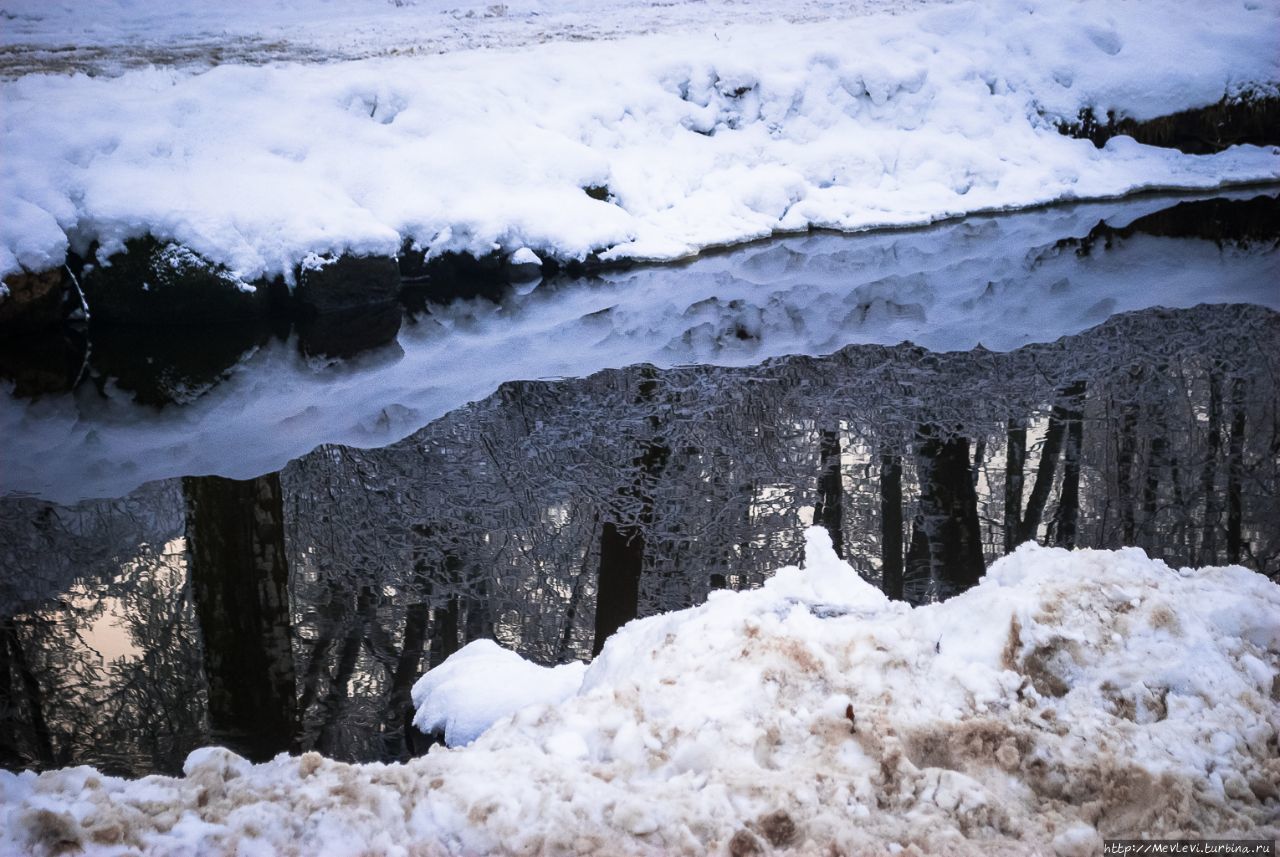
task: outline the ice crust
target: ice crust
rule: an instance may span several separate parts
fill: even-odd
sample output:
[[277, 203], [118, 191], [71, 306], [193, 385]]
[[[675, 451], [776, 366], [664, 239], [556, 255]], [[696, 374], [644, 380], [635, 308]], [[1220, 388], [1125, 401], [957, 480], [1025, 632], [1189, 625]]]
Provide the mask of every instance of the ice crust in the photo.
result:
[[[32, 73], [0, 84], [0, 274], [53, 267], [97, 241], [103, 259], [145, 232], [186, 246], [246, 281], [278, 275], [289, 279], [308, 254], [397, 254], [406, 238], [434, 254], [532, 251], [543, 257], [672, 260], [711, 247], [814, 226], [846, 230], [922, 224], [970, 212], [1163, 188], [1199, 189], [1280, 178], [1280, 153], [1246, 145], [1214, 156], [1189, 156], [1116, 138], [1103, 149], [1058, 134], [1054, 122], [1074, 119], [1082, 106], [1144, 118], [1209, 104], [1256, 86], [1271, 93], [1280, 76], [1273, 36], [1280, 27], [1280, 0], [1215, 3], [1211, 22], [1174, 0], [1127, 3], [996, 0], [810, 23], [728, 26], [600, 41], [316, 64], [141, 69], [110, 78]], [[587, 187], [608, 188], [606, 201], [585, 194]]]
[[116, 779], [87, 768], [0, 776], [0, 854], [26, 853], [58, 843], [78, 845], [87, 853], [396, 854], [884, 854], [914, 847], [919, 854], [1096, 854], [1105, 835], [1276, 837], [1280, 763], [1275, 752], [1280, 716], [1273, 694], [1280, 668], [1280, 587], [1242, 567], [1173, 570], [1133, 549], [1076, 552], [1026, 545], [993, 565], [979, 586], [949, 601], [915, 609], [887, 600], [834, 555], [823, 530], [808, 532], [805, 566], [782, 569], [759, 591], [714, 593], [703, 606], [631, 622], [609, 641], [573, 696], [554, 706], [534, 704], [500, 719], [465, 749], [440, 749], [404, 765], [347, 765], [309, 754], [254, 766], [223, 749], [192, 753], [183, 778]]

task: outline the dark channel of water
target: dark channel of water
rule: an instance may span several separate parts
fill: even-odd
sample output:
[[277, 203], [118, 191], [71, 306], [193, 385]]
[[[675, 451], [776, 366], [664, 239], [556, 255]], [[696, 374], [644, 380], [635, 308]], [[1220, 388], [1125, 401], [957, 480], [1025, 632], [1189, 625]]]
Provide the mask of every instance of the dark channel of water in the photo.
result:
[[[822, 524], [859, 574], [899, 598], [927, 603], [974, 584], [989, 563], [1026, 539], [1070, 547], [1137, 545], [1175, 565], [1241, 563], [1273, 577], [1280, 573], [1280, 336], [1275, 195], [1187, 203], [1145, 202], [1139, 215], [1094, 225], [1053, 212], [963, 233], [972, 251], [952, 259], [957, 226], [871, 239], [856, 288], [839, 287], [850, 238], [827, 236], [821, 246], [776, 243], [708, 263], [714, 290], [730, 295], [750, 270], [758, 298], [721, 299], [708, 310], [696, 267], [651, 274], [689, 284], [696, 321], [671, 330], [632, 315], [628, 335], [714, 345], [652, 351], [654, 364], [591, 366], [578, 377], [524, 381], [514, 334], [550, 337], [539, 303], [517, 321], [439, 305], [412, 307], [408, 326], [447, 318], [443, 343], [477, 337], [508, 358], [508, 379], [479, 397], [459, 383], [417, 411], [390, 370], [435, 343], [403, 334], [399, 312], [380, 349], [356, 356], [364, 327], [336, 325], [320, 349], [314, 331], [294, 331], [281, 347], [304, 360], [283, 372], [262, 332], [244, 331], [204, 348], [178, 335], [94, 330], [1, 365], [14, 391], [4, 424], [44, 432], [0, 500], [0, 767], [37, 769], [87, 762], [114, 773], [175, 772], [191, 748], [220, 742], [256, 759], [313, 748], [341, 760], [398, 760], [422, 752], [427, 740], [408, 727], [411, 683], [470, 639], [490, 636], [543, 664], [588, 657], [626, 619], [700, 603], [711, 589], [758, 587], [776, 567], [800, 560], [803, 525]], [[221, 445], [212, 465], [183, 442], [135, 446], [116, 438], [205, 432], [198, 409], [217, 403], [208, 420], [239, 420], [297, 372], [319, 372], [312, 398], [353, 390], [428, 418], [404, 438], [369, 448], [329, 443], [296, 456], [282, 440], [278, 469], [237, 480], [246, 453]], [[567, 342], [604, 323], [592, 300], [616, 282], [540, 285], [577, 311]], [[1046, 317], [1047, 341], [1002, 341], [1025, 315], [1061, 310], [1081, 300], [1066, 336]], [[328, 418], [320, 405], [237, 425], [295, 425]], [[602, 349], [633, 357], [615, 301]], [[929, 277], [935, 275], [968, 291], [949, 311]], [[35, 478], [86, 461], [82, 495], [66, 477]], [[1168, 284], [1180, 277], [1217, 302], [1198, 305]], [[770, 286], [823, 267], [814, 289]], [[856, 299], [834, 324], [828, 296]], [[622, 285], [652, 303], [650, 287], [623, 277]], [[111, 340], [148, 343], [142, 359]], [[900, 341], [904, 322], [930, 347]], [[485, 315], [482, 335], [463, 321]]]

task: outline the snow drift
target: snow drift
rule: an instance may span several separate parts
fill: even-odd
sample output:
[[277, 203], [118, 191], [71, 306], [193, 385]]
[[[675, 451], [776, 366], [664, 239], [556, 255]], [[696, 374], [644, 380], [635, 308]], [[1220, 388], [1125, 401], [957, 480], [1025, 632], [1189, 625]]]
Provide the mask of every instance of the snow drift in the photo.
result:
[[1126, 4], [1000, 0], [805, 24], [731, 27], [678, 35], [663, 33], [608, 42], [552, 43], [528, 48], [372, 59], [324, 65], [220, 66], [210, 70], [146, 69], [114, 77], [28, 75], [0, 85], [0, 274], [60, 266], [69, 247], [105, 258], [145, 232], [186, 246], [245, 280], [293, 273], [307, 253], [397, 254], [406, 239], [433, 254], [533, 251], [544, 257], [671, 260], [713, 246], [818, 226], [844, 230], [922, 224], [961, 214], [1160, 188], [1200, 189], [1280, 178], [1280, 153], [1246, 145], [1212, 156], [1189, 156], [1116, 138], [1102, 150], [1055, 130], [1085, 107], [1145, 119], [1257, 91], [1273, 95], [1280, 71], [1272, 36], [1280, 25], [1280, 1], [1217, 3], [1210, 25], [1173, 0]]
[[806, 566], [781, 569], [761, 590], [717, 593], [701, 607], [633, 622], [621, 630], [584, 674], [578, 692], [556, 706], [529, 706], [494, 724], [466, 749], [434, 751], [406, 765], [346, 765], [309, 754], [254, 766], [221, 748], [193, 752], [182, 778], [115, 779], [88, 768], [0, 776], [0, 852], [15, 854], [81, 846], [87, 854], [151, 853], [520, 854], [884, 854], [900, 846], [937, 854], [1096, 854], [1102, 836], [1237, 835], [1271, 839], [1278, 835], [1277, 676], [1280, 671], [1280, 587], [1241, 567], [1172, 570], [1135, 549], [1071, 552], [1028, 545], [994, 564], [980, 586], [947, 602], [915, 609], [888, 601], [834, 556], [824, 530], [808, 532]]

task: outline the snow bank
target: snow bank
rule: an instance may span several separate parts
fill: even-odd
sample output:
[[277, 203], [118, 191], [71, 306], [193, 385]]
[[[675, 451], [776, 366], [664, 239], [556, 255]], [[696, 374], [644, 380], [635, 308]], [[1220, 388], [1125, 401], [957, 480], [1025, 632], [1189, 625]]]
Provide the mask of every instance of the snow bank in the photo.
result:
[[822, 530], [808, 532], [806, 567], [783, 569], [759, 591], [715, 593], [702, 607], [633, 622], [619, 632], [585, 673], [580, 692], [555, 707], [535, 705], [499, 721], [467, 748], [436, 751], [407, 765], [345, 765], [310, 754], [254, 766], [224, 750], [201, 750], [188, 760], [185, 778], [114, 779], [87, 768], [0, 776], [0, 853], [80, 845], [87, 854], [149, 853], [410, 854], [548, 853], [611, 854], [882, 854], [906, 845], [935, 854], [1097, 854], [1102, 835], [1277, 837], [1280, 640], [1280, 587], [1241, 567], [1172, 570], [1137, 550], [1071, 552], [1028, 545], [995, 564], [979, 586], [948, 602], [915, 609], [887, 601], [834, 555]]
[[[407, 238], [432, 253], [530, 250], [543, 257], [668, 260], [711, 246], [816, 226], [846, 230], [920, 224], [965, 213], [1158, 188], [1209, 188], [1237, 182], [1280, 179], [1280, 153], [1244, 146], [1196, 158], [1115, 138], [1102, 150], [1056, 133], [1053, 124], [1087, 106], [1145, 118], [1212, 103], [1255, 85], [1280, 83], [1280, 61], [1271, 40], [1280, 24], [1280, 0], [1230, 2], [1216, 5], [1211, 26], [1173, 0], [1126, 4], [1000, 0], [808, 24], [751, 26], [600, 42], [364, 60], [324, 65], [220, 66], [207, 71], [148, 69], [111, 79], [31, 74], [0, 85], [4, 106], [0, 124], [0, 273], [47, 268], [98, 240], [105, 256], [145, 232], [183, 244], [246, 280], [292, 272], [308, 253], [396, 254]], [[608, 189], [603, 201], [585, 193], [588, 187]]]

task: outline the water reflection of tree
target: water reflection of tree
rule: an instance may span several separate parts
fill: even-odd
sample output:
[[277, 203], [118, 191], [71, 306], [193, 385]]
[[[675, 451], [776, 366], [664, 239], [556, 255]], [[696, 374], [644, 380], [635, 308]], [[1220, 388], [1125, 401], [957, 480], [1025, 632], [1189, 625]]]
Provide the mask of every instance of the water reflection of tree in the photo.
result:
[[[279, 474], [279, 525], [266, 528], [262, 550], [287, 565], [291, 654], [275, 649], [281, 675], [291, 670], [299, 726], [289, 746], [349, 758], [403, 758], [423, 748], [406, 722], [409, 688], [416, 676], [474, 637], [490, 634], [542, 663], [587, 656], [617, 621], [699, 602], [712, 587], [756, 587], [774, 568], [800, 559], [799, 532], [811, 520], [833, 529], [857, 573], [894, 595], [919, 602], [971, 586], [985, 565], [1027, 538], [1070, 547], [1138, 545], [1176, 565], [1240, 561], [1273, 576], [1280, 570], [1277, 402], [1280, 316], [1258, 307], [1203, 307], [1187, 311], [1152, 310], [1116, 318], [1089, 333], [1012, 352], [931, 353], [909, 345], [850, 347], [825, 358], [787, 358], [747, 368], [614, 369], [577, 381], [511, 383], [385, 450], [322, 447]], [[173, 488], [133, 504], [93, 506], [104, 520], [129, 519], [110, 556], [142, 556], [128, 574], [102, 572], [80, 586], [120, 601], [143, 659], [112, 673], [67, 641], [101, 615], [89, 600], [11, 610], [0, 649], [0, 698], [8, 724], [31, 724], [35, 704], [46, 720], [4, 741], [5, 756], [29, 765], [93, 757], [89, 742], [142, 742], [120, 731], [145, 727], [168, 743], [136, 752], [142, 767], [173, 767], [167, 750], [208, 728], [203, 680], [218, 642], [206, 629], [202, 652], [181, 549], [153, 556], [137, 549], [223, 522], [196, 520]], [[56, 519], [47, 529], [46, 552], [73, 537], [71, 521]], [[603, 590], [615, 614], [602, 620], [597, 607]], [[54, 568], [50, 592], [66, 590]], [[608, 588], [620, 569], [629, 586]]]
[[[1086, 335], [1009, 354], [931, 354], [909, 346], [852, 348], [827, 358], [794, 358], [747, 369], [610, 370], [580, 381], [508, 384], [489, 399], [448, 416], [404, 443], [379, 451], [331, 450], [296, 462], [285, 472], [291, 485], [361, 484], [377, 510], [340, 524], [346, 532], [411, 533], [428, 543], [378, 551], [376, 578], [403, 588], [376, 608], [393, 612], [396, 603], [430, 603], [432, 626], [446, 628], [451, 644], [472, 638], [456, 617], [489, 607], [499, 637], [545, 663], [586, 654], [599, 635], [593, 604], [613, 562], [640, 576], [627, 611], [642, 614], [696, 602], [714, 585], [753, 586], [778, 565], [798, 559], [795, 532], [812, 518], [835, 527], [858, 571], [878, 584], [887, 565], [890, 585], [917, 601], [960, 590], [976, 581], [984, 564], [1027, 538], [1068, 546], [1139, 544], [1175, 563], [1244, 561], [1271, 574], [1276, 570], [1275, 456], [1261, 427], [1275, 420], [1275, 315], [1239, 306], [1124, 316]], [[313, 545], [335, 538], [341, 517], [336, 497], [333, 513], [294, 516], [295, 543]], [[428, 580], [405, 577], [414, 555], [434, 555]]]
[[289, 748], [297, 729], [292, 616], [289, 600], [289, 571], [285, 552], [283, 503], [279, 476], [275, 473], [244, 481], [205, 476], [183, 478], [191, 594], [200, 626], [212, 737], [259, 761]]
[[[181, 543], [163, 540], [167, 515], [155, 513], [173, 498], [166, 491], [144, 491], [130, 500], [80, 505], [76, 510], [38, 509], [37, 516], [60, 521], [59, 539], [47, 543], [58, 548], [43, 569], [56, 577], [62, 563], [79, 564], [85, 576], [37, 608], [13, 611], [0, 622], [0, 755], [5, 766], [45, 766], [90, 760], [109, 771], [175, 770], [203, 730], [204, 706], [198, 648], [191, 636], [194, 620], [185, 585], [185, 566]], [[110, 658], [101, 653], [108, 645], [129, 650]], [[154, 542], [141, 540], [150, 535], [160, 536]]]

